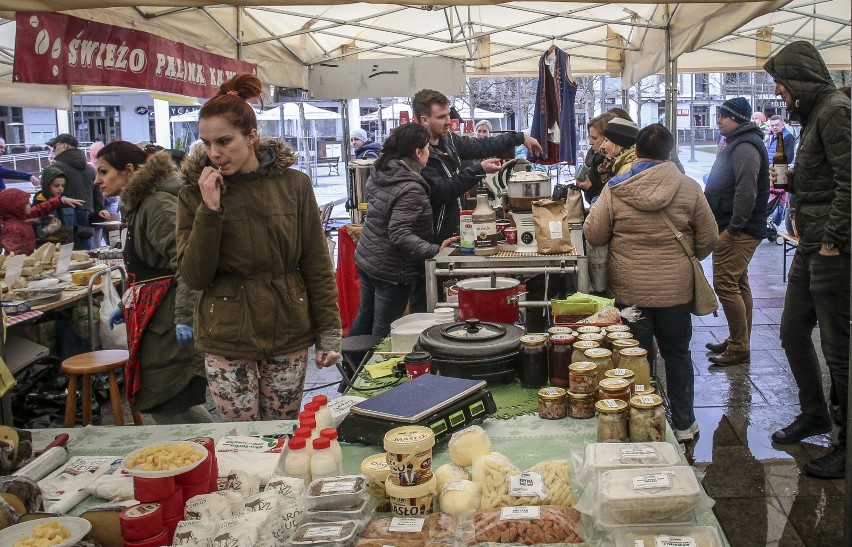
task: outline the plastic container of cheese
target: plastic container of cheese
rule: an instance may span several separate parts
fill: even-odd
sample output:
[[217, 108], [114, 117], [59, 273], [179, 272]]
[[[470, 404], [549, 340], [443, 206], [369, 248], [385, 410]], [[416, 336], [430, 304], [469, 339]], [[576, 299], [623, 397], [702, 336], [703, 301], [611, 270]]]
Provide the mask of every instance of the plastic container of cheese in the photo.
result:
[[587, 482], [596, 473], [619, 469], [662, 467], [685, 465], [678, 450], [673, 444], [665, 442], [649, 442], [647, 443], [590, 443], [586, 445], [582, 468], [580, 472], [581, 481]]
[[656, 547], [724, 547], [724, 543], [717, 529], [709, 526], [662, 526], [658, 525], [643, 527], [631, 527], [619, 529], [614, 533], [616, 547], [635, 547], [639, 546]]
[[694, 519], [695, 509], [701, 500], [702, 490], [691, 468], [687, 466], [667, 467], [611, 470], [602, 473], [598, 487], [597, 510], [593, 512], [603, 526], [614, 526], [642, 524], [686, 523]]

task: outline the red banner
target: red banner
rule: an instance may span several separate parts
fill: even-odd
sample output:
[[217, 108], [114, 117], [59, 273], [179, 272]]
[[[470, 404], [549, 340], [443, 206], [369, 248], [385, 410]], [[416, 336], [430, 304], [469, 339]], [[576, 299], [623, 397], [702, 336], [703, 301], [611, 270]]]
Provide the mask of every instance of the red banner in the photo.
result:
[[90, 21], [58, 13], [18, 11], [16, 17], [16, 34], [14, 66], [14, 81], [23, 83], [116, 86], [152, 90], [202, 98], [212, 97], [223, 82], [240, 72], [256, 73], [256, 65], [214, 54], [144, 32]]

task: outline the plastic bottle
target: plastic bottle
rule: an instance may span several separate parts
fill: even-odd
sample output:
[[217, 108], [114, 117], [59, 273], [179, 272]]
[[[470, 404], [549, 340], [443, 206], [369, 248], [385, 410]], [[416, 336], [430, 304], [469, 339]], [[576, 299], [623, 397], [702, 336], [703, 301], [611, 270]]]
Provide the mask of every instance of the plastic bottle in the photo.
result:
[[288, 441], [288, 451], [284, 465], [284, 475], [289, 477], [302, 478], [308, 484], [311, 480], [311, 457], [307, 452], [305, 439], [301, 437], [295, 436]]
[[313, 454], [310, 459], [310, 468], [312, 479], [318, 479], [328, 477], [339, 476], [339, 472], [338, 465], [330, 448], [330, 440], [321, 436], [313, 441]]
[[478, 256], [488, 256], [498, 254], [497, 241], [496, 214], [489, 204], [487, 194], [484, 190], [477, 194], [477, 205], [473, 212], [472, 217], [475, 236], [474, 249], [474, 254]]
[[313, 411], [306, 410], [304, 411], [299, 413], [298, 417], [299, 425], [305, 425], [301, 422], [304, 420], [311, 419], [316, 419], [315, 414]]
[[319, 410], [316, 415], [318, 426], [322, 429], [330, 428], [334, 427], [331, 413], [328, 407], [328, 397], [325, 395], [317, 395], [311, 401], [319, 404]]
[[294, 432], [294, 436], [303, 438], [306, 442], [306, 449], [309, 455], [312, 455], [313, 449], [312, 445], [313, 435], [313, 430], [308, 427], [297, 427]]
[[330, 443], [330, 449], [338, 465], [339, 474], [342, 474], [343, 464], [343, 457], [342, 450], [338, 441], [338, 435], [336, 429], [332, 428], [325, 428], [320, 431], [320, 437], [329, 439]]

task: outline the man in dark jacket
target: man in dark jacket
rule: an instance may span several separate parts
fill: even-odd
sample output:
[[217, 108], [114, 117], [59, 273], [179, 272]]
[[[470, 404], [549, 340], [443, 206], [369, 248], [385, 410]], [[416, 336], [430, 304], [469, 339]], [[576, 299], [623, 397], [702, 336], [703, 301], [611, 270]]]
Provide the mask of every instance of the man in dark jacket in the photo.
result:
[[724, 102], [719, 108], [717, 122], [721, 133], [726, 139], [727, 147], [718, 154], [708, 178], [705, 194], [716, 219], [720, 234], [713, 252], [713, 284], [728, 320], [729, 336], [721, 343], [709, 343], [705, 346], [712, 352], [722, 354], [708, 357], [715, 365], [730, 366], [746, 362], [750, 356], [750, 334], [752, 326], [752, 297], [748, 280], [748, 266], [766, 231], [767, 203], [769, 192], [769, 161], [763, 141], [763, 131], [750, 120], [752, 109], [746, 98], [738, 97]]
[[[63, 133], [49, 140], [46, 145], [52, 149], [56, 166], [64, 173], [66, 180], [64, 195], [70, 198], [84, 200], [82, 208], [89, 213], [89, 218], [94, 214], [105, 220], [110, 220], [109, 211], [105, 210], [103, 204], [103, 195], [100, 189], [94, 186], [95, 170], [87, 163], [85, 153], [78, 148], [80, 142], [71, 134]], [[81, 250], [90, 250], [95, 245], [93, 241], [94, 231], [89, 225], [77, 225], [75, 229], [75, 236], [74, 249]], [[80, 224], [88, 224], [88, 219], [84, 219]]]
[[353, 148], [356, 159], [377, 159], [381, 152], [382, 147], [380, 143], [370, 141], [368, 136], [365, 130], [361, 128], [357, 128], [352, 131], [350, 140]]
[[791, 119], [800, 121], [802, 127], [796, 157], [794, 173], [789, 174], [788, 190], [794, 194], [797, 201], [796, 219], [800, 240], [791, 265], [780, 329], [782, 345], [798, 387], [801, 413], [791, 424], [772, 435], [773, 441], [780, 444], [791, 444], [813, 435], [831, 432], [831, 423], [823, 390], [820, 366], [812, 340], [812, 331], [818, 324], [823, 355], [840, 394], [841, 420], [837, 441], [823, 457], [813, 460], [803, 467], [807, 474], [822, 478], [841, 478], [845, 476], [849, 355], [850, 261], [850, 162], [852, 136], [850, 99], [834, 87], [827, 68], [815, 47], [807, 42], [802, 41], [789, 44], [765, 63], [764, 68], [775, 80], [776, 92], [786, 103]]
[[[486, 175], [499, 172], [501, 162], [495, 156], [514, 151], [514, 147], [522, 144], [534, 154], [541, 154], [543, 150], [536, 139], [518, 132], [508, 132], [498, 136], [481, 139], [460, 136], [450, 131], [450, 101], [443, 93], [425, 88], [414, 95], [412, 103], [415, 118], [430, 131], [430, 157], [421, 174], [430, 186], [430, 200], [432, 205], [435, 230], [435, 243], [439, 243], [459, 232], [460, 199]], [[491, 158], [464, 169], [460, 169], [460, 160]]]

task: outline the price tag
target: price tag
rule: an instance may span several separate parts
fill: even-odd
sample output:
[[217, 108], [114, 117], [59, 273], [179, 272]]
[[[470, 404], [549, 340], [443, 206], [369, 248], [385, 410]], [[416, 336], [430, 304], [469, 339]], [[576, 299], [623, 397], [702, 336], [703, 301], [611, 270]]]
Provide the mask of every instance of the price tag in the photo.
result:
[[644, 448], [623, 448], [621, 451], [621, 455], [622, 459], [644, 459], [656, 456], [656, 450], [650, 447]]
[[24, 262], [26, 255], [16, 255], [6, 259], [6, 273], [4, 282], [8, 289], [20, 278]]
[[72, 251], [73, 251], [73, 243], [68, 243], [60, 247], [59, 255], [58, 256], [56, 269], [55, 271], [56, 275], [61, 275], [67, 273], [69, 269]]
[[652, 404], [654, 403], [654, 399], [652, 396], [648, 395], [641, 395], [639, 399], [640, 403], [645, 404]]
[[634, 391], [636, 392], [640, 392], [645, 391], [645, 385], [643, 384], [636, 384], [634, 387]]
[[645, 541], [641, 539], [636, 539], [638, 540], [634, 540], [633, 547], [645, 547]]
[[550, 221], [549, 224], [550, 239], [562, 239], [563, 235], [562, 222], [560, 221]]
[[660, 535], [655, 540], [655, 547], [698, 547], [696, 539], [689, 536], [676, 536]]
[[329, 537], [331, 538], [340, 536], [343, 528], [342, 526], [320, 526], [309, 530], [304, 534], [304, 538], [310, 538]]
[[633, 489], [637, 490], [642, 489], [654, 489], [671, 488], [671, 480], [669, 475], [664, 473], [641, 475], [633, 478], [632, 483]]
[[417, 533], [421, 532], [425, 521], [423, 518], [398, 517], [393, 517], [388, 528], [389, 532], [402, 532]]
[[616, 369], [612, 369], [612, 373], [617, 376], [625, 376], [628, 371], [628, 369], [620, 368], [614, 368]]
[[516, 507], [501, 507], [500, 520], [535, 520], [541, 518], [541, 510], [539, 506], [520, 506]]
[[350, 493], [355, 491], [356, 480], [346, 480], [342, 481], [335, 481], [324, 483], [321, 488], [320, 492], [324, 494], [337, 493]]
[[516, 497], [537, 496], [541, 499], [546, 499], [547, 495], [542, 476], [539, 472], [528, 471], [519, 475], [509, 476], [509, 494]]
[[603, 399], [603, 402], [606, 407], [611, 408], [618, 408], [619, 406], [615, 399]]

